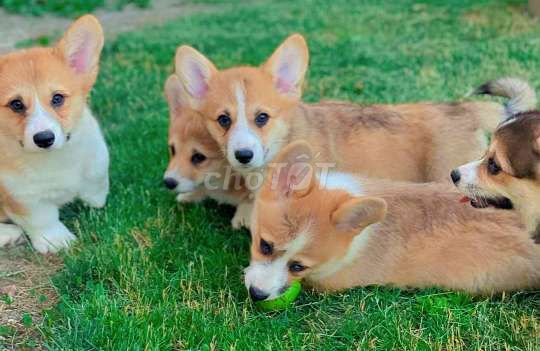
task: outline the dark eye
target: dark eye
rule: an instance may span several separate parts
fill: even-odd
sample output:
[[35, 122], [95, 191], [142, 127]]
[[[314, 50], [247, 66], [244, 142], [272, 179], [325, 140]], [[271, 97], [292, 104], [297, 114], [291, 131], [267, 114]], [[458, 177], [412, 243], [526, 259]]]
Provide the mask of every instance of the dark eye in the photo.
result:
[[169, 145], [169, 149], [171, 156], [174, 156], [175, 154], [175, 149], [174, 145]]
[[269, 119], [269, 115], [265, 113], [260, 113], [256, 116], [255, 120], [255, 124], [259, 127], [262, 127], [267, 123]]
[[492, 175], [497, 175], [501, 170], [501, 168], [492, 157], [488, 161], [488, 166], [487, 164], [488, 172]]
[[292, 272], [300, 272], [305, 270], [306, 268], [305, 266], [300, 263], [296, 261], [294, 261], [289, 264], [289, 270]]
[[9, 102], [9, 107], [13, 112], [18, 113], [22, 113], [24, 112], [26, 108], [23, 102], [19, 99], [16, 99]]
[[191, 160], [192, 164], [196, 165], [201, 163], [206, 160], [206, 156], [203, 154], [196, 152], [192, 155]]
[[54, 94], [51, 100], [51, 105], [54, 107], [60, 107], [64, 104], [65, 98], [65, 96], [61, 94]]
[[219, 116], [217, 120], [221, 127], [227, 130], [230, 128], [231, 123], [231, 119], [228, 115], [224, 114], [223, 114]]
[[267, 256], [272, 254], [273, 252], [273, 245], [262, 239], [261, 238], [260, 245], [260, 249], [262, 254]]

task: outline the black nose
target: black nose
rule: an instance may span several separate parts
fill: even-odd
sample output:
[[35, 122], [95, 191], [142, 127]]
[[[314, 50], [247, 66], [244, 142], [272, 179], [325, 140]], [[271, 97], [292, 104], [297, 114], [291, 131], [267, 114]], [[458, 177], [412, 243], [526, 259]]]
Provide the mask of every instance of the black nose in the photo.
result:
[[36, 133], [33, 137], [34, 142], [38, 147], [43, 148], [47, 148], [54, 144], [55, 138], [55, 136], [53, 132], [49, 130], [47, 130], [42, 132]]
[[251, 150], [247, 149], [241, 149], [236, 151], [235, 152], [235, 157], [240, 163], [245, 164], [249, 163], [252, 159], [253, 157], [253, 153]]
[[455, 184], [459, 183], [461, 176], [460, 172], [456, 169], [455, 169], [453, 170], [452, 170], [450, 175], [453, 182]]
[[173, 178], [168, 177], [164, 179], [164, 184], [168, 189], [172, 190], [176, 188], [178, 184], [178, 182]]
[[250, 296], [253, 301], [260, 301], [264, 300], [269, 297], [269, 294], [264, 293], [263, 291], [256, 288], [252, 286], [252, 287], [249, 288], [249, 292]]

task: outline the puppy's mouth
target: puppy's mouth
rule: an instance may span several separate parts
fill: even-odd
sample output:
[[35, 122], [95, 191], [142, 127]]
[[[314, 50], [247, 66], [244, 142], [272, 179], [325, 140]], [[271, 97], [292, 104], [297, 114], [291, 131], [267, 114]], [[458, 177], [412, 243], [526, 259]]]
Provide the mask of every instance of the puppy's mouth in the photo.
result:
[[465, 196], [459, 201], [463, 203], [469, 202], [472, 207], [480, 209], [485, 208], [492, 207], [497, 209], [501, 209], [510, 210], [514, 208], [513, 204], [511, 200], [505, 197], [482, 197], [470, 198]]

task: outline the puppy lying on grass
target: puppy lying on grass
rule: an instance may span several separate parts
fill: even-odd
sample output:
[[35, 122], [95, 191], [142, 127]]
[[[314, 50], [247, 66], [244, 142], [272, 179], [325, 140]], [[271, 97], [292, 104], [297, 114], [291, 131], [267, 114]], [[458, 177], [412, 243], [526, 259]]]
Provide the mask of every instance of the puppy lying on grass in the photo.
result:
[[245, 273], [245, 283], [253, 300], [272, 300], [285, 290], [292, 281], [301, 279], [308, 285], [322, 291], [331, 291], [366, 285], [388, 285], [405, 288], [437, 287], [483, 294], [540, 287], [540, 247], [528, 239], [517, 215], [513, 212], [496, 210], [475, 211], [466, 204], [459, 202], [460, 194], [448, 184], [417, 184], [370, 180], [347, 173], [331, 172], [325, 175], [317, 171], [312, 149], [306, 142], [300, 141], [291, 144], [280, 153], [274, 162], [281, 167], [269, 167], [267, 178], [256, 198], [251, 224], [251, 262]]

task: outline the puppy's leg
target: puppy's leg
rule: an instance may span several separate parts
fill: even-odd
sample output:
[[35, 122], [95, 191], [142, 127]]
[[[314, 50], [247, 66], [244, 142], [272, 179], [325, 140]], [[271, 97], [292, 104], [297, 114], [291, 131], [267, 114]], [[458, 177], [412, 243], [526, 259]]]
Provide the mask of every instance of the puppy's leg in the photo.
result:
[[206, 193], [204, 189], [197, 189], [192, 192], [186, 193], [181, 193], [176, 196], [176, 200], [181, 203], [194, 203], [199, 202], [205, 199], [206, 197]]
[[234, 216], [231, 222], [233, 228], [238, 229], [242, 227], [249, 229], [251, 220], [251, 215], [253, 207], [253, 202], [243, 202], [239, 204], [237, 208]]
[[90, 159], [84, 171], [83, 179], [84, 179], [79, 192], [79, 198], [92, 207], [100, 208], [105, 205], [107, 196], [109, 192], [109, 176], [108, 172], [109, 164], [109, 157], [107, 148], [105, 142], [101, 139], [96, 142], [96, 148], [95, 157]]
[[18, 225], [12, 224], [0, 223], [0, 247], [13, 246], [24, 241], [23, 231]]
[[27, 206], [27, 212], [24, 216], [8, 213], [9, 217], [24, 230], [30, 239], [34, 248], [39, 252], [43, 254], [49, 253], [55, 253], [61, 250], [69, 247], [70, 243], [77, 239], [65, 226], [59, 219], [59, 212], [57, 206], [49, 203], [40, 202]]

